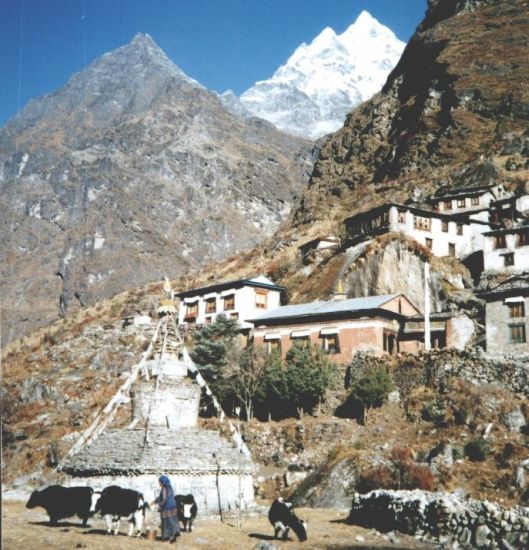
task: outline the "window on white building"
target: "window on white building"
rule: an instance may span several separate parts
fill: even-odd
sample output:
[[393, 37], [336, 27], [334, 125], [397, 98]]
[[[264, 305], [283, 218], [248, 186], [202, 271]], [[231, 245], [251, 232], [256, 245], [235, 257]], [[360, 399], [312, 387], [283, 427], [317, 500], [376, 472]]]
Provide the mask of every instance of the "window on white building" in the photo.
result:
[[506, 246], [506, 240], [505, 235], [497, 235], [495, 238], [495, 248], [498, 249], [505, 248]]
[[518, 324], [514, 325], [509, 325], [509, 336], [511, 344], [519, 344], [526, 343], [526, 332], [524, 324]]
[[480, 204], [480, 200], [479, 196], [475, 197], [472, 197], [471, 200], [471, 205], [475, 206]]
[[508, 253], [503, 255], [504, 261], [504, 266], [507, 267], [514, 266], [514, 253]]
[[456, 231], [457, 235], [463, 235], [463, 224], [459, 223], [457, 223], [456, 227]]
[[514, 302], [508, 304], [510, 318], [517, 318], [524, 317], [525, 315], [525, 306], [524, 302]]
[[518, 240], [517, 245], [520, 246], [525, 246], [529, 245], [529, 231], [524, 231], [526, 232], [519, 233], [518, 236]]
[[418, 216], [414, 216], [414, 226], [416, 229], [428, 231], [431, 229], [431, 219], [429, 218]]
[[465, 202], [465, 198], [462, 198], [457, 200], [457, 206], [461, 208], [464, 207], [465, 207], [466, 203]]
[[441, 227], [443, 232], [448, 232], [449, 230], [449, 222], [445, 220], [444, 219], [441, 223]]
[[451, 257], [455, 257], [456, 255], [456, 245], [453, 243], [449, 243], [448, 246], [448, 255]]
[[433, 246], [433, 239], [429, 238], [426, 238], [425, 241], [426, 247], [432, 250]]
[[232, 295], [225, 296], [223, 299], [223, 307], [224, 311], [229, 311], [235, 309], [235, 295], [231, 294]]
[[255, 302], [256, 308], [266, 309], [267, 307], [267, 303], [268, 293], [265, 291], [260, 290], [256, 290]]
[[198, 315], [198, 302], [196, 302], [191, 304], [187, 304], [186, 307], [185, 319], [195, 319]]
[[206, 313], [215, 313], [216, 311], [216, 298], [206, 299]]

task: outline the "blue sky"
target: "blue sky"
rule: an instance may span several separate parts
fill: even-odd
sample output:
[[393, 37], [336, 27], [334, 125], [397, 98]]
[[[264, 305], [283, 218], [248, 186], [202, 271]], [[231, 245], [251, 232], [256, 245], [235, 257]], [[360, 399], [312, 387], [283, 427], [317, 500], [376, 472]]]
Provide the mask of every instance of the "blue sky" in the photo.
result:
[[187, 74], [209, 88], [221, 92], [229, 88], [239, 94], [256, 82], [269, 77], [302, 42], [309, 42], [328, 25], [340, 34], [352, 23], [364, 8], [382, 23], [391, 28], [401, 40], [408, 41], [426, 11], [426, 0], [0, 0], [0, 72], [3, 82], [0, 88], [0, 126], [30, 99], [52, 91], [63, 85], [73, 73], [77, 72], [97, 57], [130, 41], [137, 32], [147, 32], [177, 65]]

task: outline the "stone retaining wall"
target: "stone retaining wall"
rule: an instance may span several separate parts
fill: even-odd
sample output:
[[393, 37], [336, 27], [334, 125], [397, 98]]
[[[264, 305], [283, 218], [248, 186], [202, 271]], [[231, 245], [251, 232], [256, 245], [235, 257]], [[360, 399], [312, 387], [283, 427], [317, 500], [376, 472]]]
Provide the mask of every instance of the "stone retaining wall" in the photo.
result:
[[467, 500], [454, 494], [444, 493], [432, 493], [421, 491], [386, 491], [378, 490], [364, 495], [357, 494], [353, 499], [348, 523], [355, 524], [385, 532], [396, 530], [426, 540], [434, 540], [462, 548], [501, 549], [505, 550], [529, 548], [529, 508], [517, 506], [509, 510], [489, 501]]

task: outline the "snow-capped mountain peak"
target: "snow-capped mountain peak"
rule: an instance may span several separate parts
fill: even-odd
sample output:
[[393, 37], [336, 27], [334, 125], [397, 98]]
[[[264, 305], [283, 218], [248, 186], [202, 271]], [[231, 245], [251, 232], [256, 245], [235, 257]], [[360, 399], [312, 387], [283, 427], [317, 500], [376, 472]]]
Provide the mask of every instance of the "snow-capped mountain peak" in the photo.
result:
[[285, 64], [280, 67], [270, 79], [258, 82], [242, 94], [240, 99], [244, 107], [254, 115], [270, 121], [282, 130], [314, 139], [341, 127], [347, 114], [354, 106], [370, 97], [381, 89], [389, 73], [397, 62], [405, 46], [390, 29], [381, 24], [366, 11], [362, 11], [354, 23], [339, 35], [330, 27], [325, 28], [310, 44], [304, 43], [297, 48]]

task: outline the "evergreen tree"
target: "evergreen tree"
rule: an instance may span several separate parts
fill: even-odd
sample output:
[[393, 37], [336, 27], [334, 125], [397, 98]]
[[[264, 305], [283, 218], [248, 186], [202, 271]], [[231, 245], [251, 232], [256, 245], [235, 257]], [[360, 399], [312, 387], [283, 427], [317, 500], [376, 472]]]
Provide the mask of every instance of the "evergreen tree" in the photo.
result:
[[200, 371], [217, 397], [222, 400], [226, 389], [223, 383], [223, 376], [222, 371], [237, 351], [237, 341], [239, 329], [239, 325], [237, 320], [228, 318], [225, 314], [219, 314], [213, 323], [204, 326], [194, 334], [195, 347], [191, 355], [192, 360], [198, 365]]

